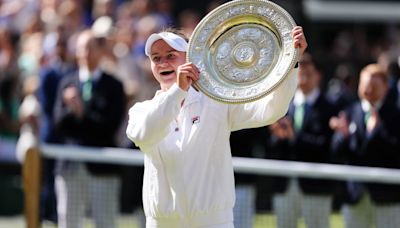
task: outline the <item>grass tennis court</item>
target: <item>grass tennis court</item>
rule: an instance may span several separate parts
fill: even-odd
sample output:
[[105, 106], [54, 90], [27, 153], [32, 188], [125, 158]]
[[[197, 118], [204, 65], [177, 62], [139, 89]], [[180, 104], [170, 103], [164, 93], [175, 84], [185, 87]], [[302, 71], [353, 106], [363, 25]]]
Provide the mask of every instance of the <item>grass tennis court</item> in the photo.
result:
[[[276, 228], [276, 222], [272, 214], [257, 214], [255, 220], [255, 228]], [[25, 224], [23, 216], [14, 216], [12, 217], [0, 217], [0, 227], [24, 228], [25, 228]], [[125, 215], [120, 217], [118, 228], [139, 228], [133, 216]], [[331, 228], [344, 228], [344, 226], [340, 214], [332, 214], [331, 219]], [[96, 228], [88, 219], [85, 228]], [[51, 224], [43, 224], [42, 228], [56, 228], [56, 226]], [[306, 228], [302, 220], [301, 222], [300, 220], [298, 228]]]
[[[255, 228], [267, 228], [265, 227], [271, 228], [275, 228], [276, 226], [276, 221], [273, 215], [271, 214], [257, 214], [255, 220]], [[343, 221], [341, 215], [336, 213], [331, 215], [331, 220], [330, 225], [331, 223], [331, 228], [344, 228]], [[303, 221], [301, 220], [300, 219], [298, 228], [306, 228], [306, 227]]]

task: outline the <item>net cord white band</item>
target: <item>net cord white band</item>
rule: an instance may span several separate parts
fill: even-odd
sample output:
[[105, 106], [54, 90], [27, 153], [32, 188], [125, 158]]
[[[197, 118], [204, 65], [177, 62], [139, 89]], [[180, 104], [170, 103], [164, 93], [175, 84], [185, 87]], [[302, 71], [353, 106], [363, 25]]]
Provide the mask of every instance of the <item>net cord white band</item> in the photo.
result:
[[[353, 180], [367, 182], [390, 183], [400, 184], [400, 169], [396, 169], [369, 167], [329, 164], [274, 160], [253, 158], [233, 157], [233, 164], [235, 172], [251, 174], [278, 176], [293, 177], [299, 177], [318, 178], [340, 180]], [[120, 148], [97, 148], [76, 146], [47, 144], [41, 144], [40, 149], [42, 156], [49, 158], [76, 161], [85, 161], [126, 165], [143, 165], [144, 154], [139, 150]]]

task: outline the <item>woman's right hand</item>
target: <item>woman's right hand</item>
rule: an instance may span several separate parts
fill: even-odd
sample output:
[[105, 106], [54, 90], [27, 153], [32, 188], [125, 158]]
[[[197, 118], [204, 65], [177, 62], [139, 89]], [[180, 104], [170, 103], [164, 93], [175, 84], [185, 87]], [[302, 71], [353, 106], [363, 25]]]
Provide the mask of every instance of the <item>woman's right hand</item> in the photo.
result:
[[199, 80], [200, 72], [199, 70], [193, 63], [189, 62], [182, 65], [180, 65], [177, 69], [177, 84], [181, 89], [186, 91], [189, 89], [193, 82]]

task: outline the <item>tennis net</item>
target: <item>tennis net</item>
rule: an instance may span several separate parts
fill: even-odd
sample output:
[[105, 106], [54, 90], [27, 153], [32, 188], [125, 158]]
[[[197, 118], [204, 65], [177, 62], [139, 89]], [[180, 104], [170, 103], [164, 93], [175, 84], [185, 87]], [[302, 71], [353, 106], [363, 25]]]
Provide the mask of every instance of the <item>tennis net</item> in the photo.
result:
[[[242, 194], [241, 191], [237, 191], [237, 199], [245, 203], [238, 208], [244, 212], [236, 213], [235, 220], [244, 220], [248, 219], [245, 215], [250, 210], [253, 214], [252, 218], [252, 227], [260, 228], [263, 227], [277, 227], [277, 219], [272, 209], [274, 203], [281, 203], [283, 208], [290, 207], [294, 205], [283, 205], [286, 201], [275, 200], [272, 188], [275, 184], [275, 180], [283, 177], [289, 180], [291, 187], [298, 188], [298, 178], [324, 179], [335, 184], [331, 186], [341, 186], [344, 181], [350, 180], [374, 183], [393, 184], [400, 184], [400, 170], [394, 169], [379, 168], [352, 166], [332, 164], [310, 163], [251, 158], [233, 157], [233, 163], [235, 174], [244, 174], [257, 176], [256, 182], [250, 186], [255, 191], [252, 197], [248, 198], [244, 198], [250, 194]], [[130, 227], [135, 228], [144, 226], [144, 219], [140, 203], [141, 193], [141, 175], [144, 155], [139, 150], [118, 148], [94, 148], [75, 146], [57, 145], [45, 144], [40, 146], [40, 153], [42, 158], [69, 161], [89, 162], [94, 163], [119, 165], [122, 169], [122, 181], [120, 195], [120, 209], [118, 218], [116, 223], [118, 227]], [[340, 198], [337, 203], [336, 196], [332, 198], [332, 212], [330, 216], [330, 227], [337, 228], [343, 227], [343, 219], [340, 212]], [[95, 227], [93, 220], [91, 217], [91, 211], [86, 211], [85, 227]], [[299, 219], [296, 223], [301, 227], [306, 227], [304, 219]], [[312, 207], [319, 208], [318, 200]], [[247, 191], [246, 186], [241, 190]], [[132, 177], [137, 179], [132, 182]], [[247, 207], [255, 207], [254, 210]], [[136, 199], [134, 203], [132, 197]]]

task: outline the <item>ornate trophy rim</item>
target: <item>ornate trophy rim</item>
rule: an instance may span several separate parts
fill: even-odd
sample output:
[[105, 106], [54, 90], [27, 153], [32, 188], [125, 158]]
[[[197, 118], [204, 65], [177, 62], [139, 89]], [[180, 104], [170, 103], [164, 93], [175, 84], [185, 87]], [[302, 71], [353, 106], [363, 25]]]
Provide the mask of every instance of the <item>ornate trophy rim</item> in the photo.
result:
[[196, 27], [190, 39], [187, 54], [187, 61], [194, 63], [200, 70], [200, 80], [194, 83], [194, 87], [209, 97], [220, 102], [237, 104], [250, 102], [261, 98], [272, 92], [288, 75], [298, 61], [298, 51], [293, 45], [292, 28], [296, 26], [295, 22], [288, 12], [275, 3], [265, 0], [234, 0], [218, 7], [206, 15]]

